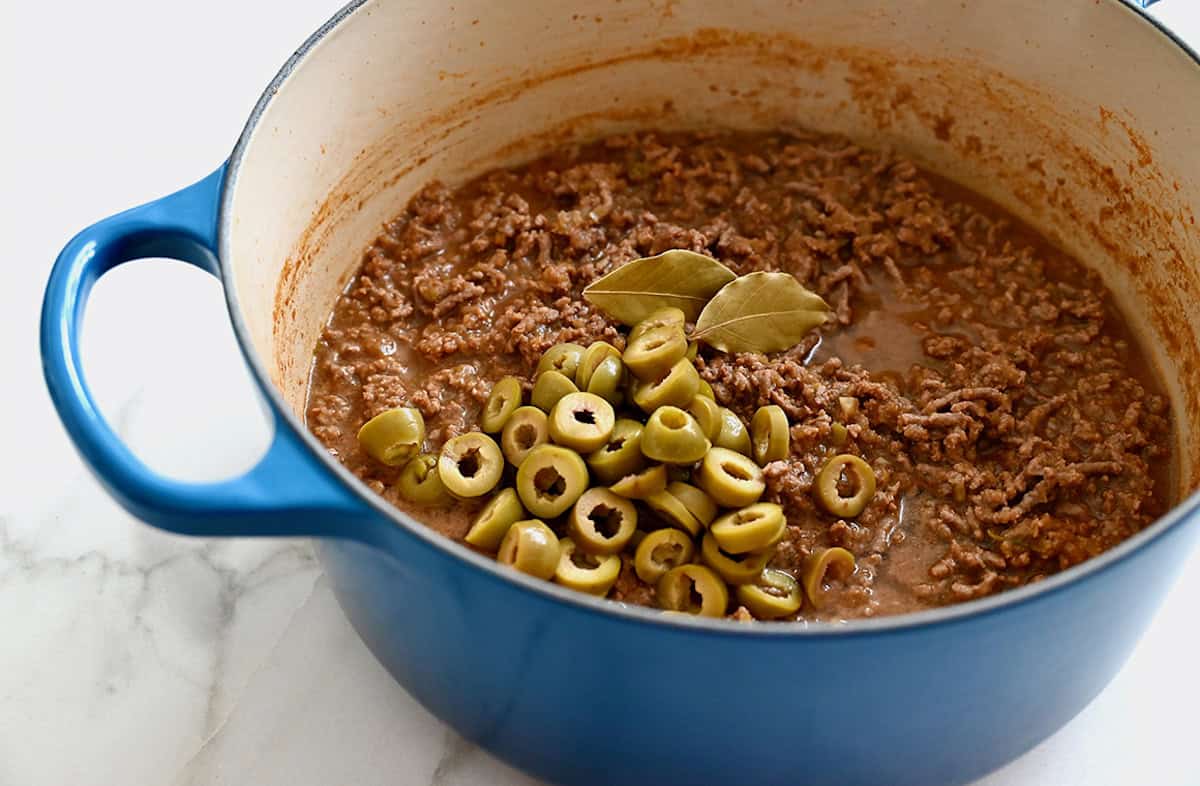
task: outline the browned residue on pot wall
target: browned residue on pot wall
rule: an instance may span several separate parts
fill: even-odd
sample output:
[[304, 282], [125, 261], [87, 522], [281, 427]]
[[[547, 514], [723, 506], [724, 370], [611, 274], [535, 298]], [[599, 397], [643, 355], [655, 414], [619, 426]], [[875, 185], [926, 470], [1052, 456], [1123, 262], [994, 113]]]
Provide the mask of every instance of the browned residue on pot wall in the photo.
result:
[[[791, 35], [702, 29], [689, 36], [662, 40], [605, 60], [582, 60], [540, 72], [518, 75], [402, 130], [404, 136], [424, 139], [420, 148], [400, 151], [391, 137], [363, 150], [349, 173], [318, 211], [282, 272], [277, 292], [274, 328], [277, 347], [289, 347], [292, 295], [307, 266], [327, 241], [334, 226], [361, 206], [363, 199], [395, 184], [415, 167], [450, 150], [454, 135], [486, 112], [499, 111], [523, 92], [554, 80], [635, 61], [694, 62], [732, 60], [744, 65], [745, 78], [737, 86], [696, 86], [726, 93], [741, 126], [772, 127], [791, 124], [823, 126], [797, 116], [779, 96], [813, 97], [810, 87], [788, 85], [788, 73], [821, 74], [825, 80], [843, 79], [850, 88], [849, 110], [866, 117], [879, 133], [867, 145], [893, 145], [937, 170], [940, 159], [958, 159], [961, 168], [944, 174], [982, 192], [1023, 217], [1054, 241], [1072, 251], [1086, 243], [1104, 251], [1104, 262], [1136, 282], [1137, 293], [1117, 292], [1120, 302], [1152, 305], [1130, 316], [1147, 331], [1147, 342], [1163, 342], [1181, 380], [1200, 380], [1200, 349], [1184, 318], [1186, 305], [1200, 303], [1200, 279], [1193, 266], [1200, 253], [1193, 212], [1177, 197], [1178, 184], [1155, 163], [1153, 143], [1142, 137], [1120, 107], [1097, 107], [1087, 125], [1053, 96], [977, 64], [907, 56], [866, 49], [818, 46]], [[623, 107], [564, 118], [559, 126], [498, 151], [455, 151], [472, 159], [476, 172], [501, 159], [512, 161], [571, 139], [594, 135], [599, 126], [677, 127], [694, 123], [667, 105]], [[1200, 424], [1200, 384], [1179, 385], [1173, 392], [1190, 422]], [[1180, 492], [1200, 486], [1200, 439], [1189, 445], [1189, 476], [1180, 480]], [[288, 378], [299, 355], [281, 350], [276, 357], [278, 378]], [[992, 127], [987, 118], [1005, 116], [1005, 128]], [[1141, 273], [1156, 266], [1166, 273], [1153, 279]], [[1012, 139], [1020, 139], [1024, 155], [1014, 156]]]

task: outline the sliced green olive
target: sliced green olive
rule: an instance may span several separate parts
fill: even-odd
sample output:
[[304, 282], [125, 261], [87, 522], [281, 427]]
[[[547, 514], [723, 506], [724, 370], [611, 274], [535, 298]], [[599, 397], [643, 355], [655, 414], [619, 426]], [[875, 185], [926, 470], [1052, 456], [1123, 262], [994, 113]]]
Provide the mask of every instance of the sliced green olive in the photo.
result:
[[646, 534], [638, 545], [634, 560], [634, 569], [640, 580], [653, 586], [670, 570], [680, 565], [689, 563], [693, 558], [695, 549], [692, 539], [686, 533], [674, 528], [663, 528]]
[[704, 526], [708, 526], [717, 515], [718, 509], [716, 503], [703, 490], [685, 482], [675, 481], [668, 484], [667, 491], [682, 503], [693, 516]]
[[588, 474], [584, 461], [576, 452], [561, 446], [545, 444], [535, 447], [525, 458], [516, 473], [516, 489], [521, 502], [530, 513], [541, 518], [553, 518], [567, 511], [579, 498], [587, 488]]
[[559, 400], [565, 396], [579, 391], [573, 381], [562, 373], [550, 370], [539, 374], [535, 382], [531, 395], [531, 403], [536, 407], [547, 413], [551, 412]]
[[549, 431], [551, 439], [558, 444], [583, 453], [590, 453], [604, 446], [611, 436], [615, 423], [615, 415], [612, 405], [598, 395], [584, 392], [567, 394], [556, 403], [549, 416]]
[[678, 465], [691, 465], [702, 459], [712, 445], [694, 418], [682, 409], [671, 406], [664, 406], [655, 410], [649, 417], [642, 433], [641, 450], [646, 457], [659, 462]]
[[684, 360], [687, 350], [687, 342], [682, 326], [662, 326], [641, 332], [635, 338], [632, 334], [622, 357], [625, 364], [634, 375], [643, 380], [653, 380], [665, 375], [677, 361]]
[[401, 471], [396, 483], [397, 490], [402, 498], [415, 504], [429, 506], [450, 502], [451, 498], [437, 471], [438, 457], [432, 454], [422, 454], [411, 459]]
[[693, 341], [688, 343], [687, 350], [685, 356], [688, 360], [694, 363], [698, 355], [699, 342]]
[[848, 431], [845, 425], [838, 423], [834, 423], [831, 427], [830, 441], [833, 446], [837, 447], [841, 447], [846, 444], [848, 436]]
[[805, 592], [814, 608], [820, 609], [823, 603], [826, 586], [830, 578], [844, 581], [854, 573], [856, 565], [854, 555], [846, 549], [839, 547], [816, 550], [805, 559], [801, 572], [801, 577]]
[[638, 517], [636, 508], [630, 500], [622, 497], [605, 488], [596, 487], [588, 490], [578, 499], [573, 508], [568, 523], [569, 532], [581, 549], [593, 554], [616, 554], [626, 547], [636, 530]]
[[586, 392], [597, 395], [614, 405], [618, 405], [624, 400], [624, 387], [626, 376], [626, 372], [622, 362], [620, 356], [609, 356], [602, 359], [598, 366], [594, 369], [585, 388]]
[[642, 501], [663, 519], [665, 523], [678, 528], [694, 536], [698, 535], [703, 529], [701, 522], [690, 512], [683, 502], [668, 491], [664, 490], [647, 497]]
[[752, 450], [750, 437], [749, 433], [741, 419], [731, 410], [723, 407], [720, 411], [721, 418], [719, 431], [717, 437], [713, 440], [714, 445], [741, 453], [745, 455], [750, 455]]
[[514, 377], [508, 376], [500, 380], [493, 386], [488, 399], [481, 414], [480, 423], [482, 430], [488, 433], [496, 433], [501, 431], [509, 418], [522, 405], [522, 391], [520, 382]]
[[702, 460], [697, 475], [698, 485], [719, 505], [726, 507], [744, 507], [757, 501], [765, 489], [763, 470], [749, 457], [725, 448], [712, 447]]
[[863, 511], [876, 490], [876, 480], [872, 469], [862, 458], [849, 454], [840, 454], [831, 458], [816, 476], [813, 487], [817, 499], [823, 508], [831, 514], [843, 518], [854, 518]]
[[715, 441], [720, 433], [722, 422], [721, 408], [713, 400], [698, 393], [687, 406], [686, 410], [696, 421], [707, 438], [711, 441]]
[[487, 551], [496, 551], [510, 526], [524, 517], [525, 512], [514, 489], [506, 487], [493, 497], [476, 517], [471, 528], [464, 538], [467, 543]]
[[545, 352], [539, 361], [536, 372], [539, 376], [546, 371], [556, 371], [571, 379], [574, 379], [584, 352], [584, 347], [576, 343], [560, 343]]
[[506, 458], [514, 466], [518, 467], [531, 450], [539, 445], [549, 442], [548, 417], [544, 412], [534, 406], [522, 406], [513, 413], [505, 424], [501, 436], [501, 447]]
[[384, 411], [366, 422], [358, 431], [357, 438], [363, 450], [375, 460], [389, 466], [402, 466], [419, 453], [425, 438], [425, 424], [420, 411], [411, 407], [402, 407]]
[[713, 523], [710, 530], [722, 550], [729, 553], [736, 554], [759, 551], [775, 546], [782, 538], [786, 531], [786, 523], [782, 508], [774, 503], [760, 502], [722, 516]]
[[616, 582], [620, 574], [622, 563], [620, 557], [615, 555], [592, 555], [578, 548], [576, 543], [569, 537], [560, 541], [560, 556], [554, 575], [555, 582], [576, 590], [603, 597]]
[[699, 376], [694, 366], [685, 359], [679, 359], [664, 376], [653, 381], [644, 381], [635, 386], [633, 397], [635, 404], [645, 412], [650, 413], [662, 406], [686, 407], [699, 390]]
[[759, 408], [751, 420], [750, 431], [752, 436], [753, 456], [760, 465], [787, 458], [790, 453], [790, 436], [787, 418], [782, 408], [777, 405], [768, 405]]
[[532, 519], [517, 522], [511, 525], [500, 544], [496, 559], [503, 564], [507, 564], [524, 573], [543, 579], [548, 580], [554, 577], [560, 558], [560, 545], [557, 537], [549, 527], [540, 520]]
[[471, 432], [450, 439], [443, 445], [438, 462], [438, 474], [449, 492], [455, 496], [462, 498], [478, 497], [491, 491], [499, 483], [504, 467], [504, 459], [499, 447], [492, 438], [479, 432]]
[[741, 585], [755, 582], [773, 555], [771, 551], [757, 552], [737, 555], [724, 552], [720, 547], [714, 535], [710, 531], [701, 540], [701, 555], [703, 562], [711, 568], [727, 582], [734, 585]]
[[621, 354], [614, 346], [602, 341], [597, 341], [589, 345], [582, 355], [574, 380], [577, 387], [582, 391], [587, 391], [594, 373], [607, 358], [614, 357], [620, 360]]
[[724, 582], [712, 571], [702, 565], [686, 564], [671, 569], [660, 579], [656, 587], [656, 599], [661, 609], [711, 617], [724, 617], [729, 600], [728, 590]]
[[587, 456], [587, 463], [592, 473], [598, 481], [604, 484], [613, 484], [627, 475], [638, 473], [645, 465], [645, 460], [641, 452], [641, 441], [643, 425], [631, 419], [623, 418], [617, 420], [607, 443]]
[[633, 340], [648, 332], [667, 327], [677, 329], [681, 332], [685, 331], [686, 316], [682, 310], [674, 307], [664, 307], [656, 310], [640, 321], [631, 329], [629, 339]]
[[643, 500], [654, 494], [664, 491], [667, 487], [668, 479], [667, 468], [663, 465], [655, 465], [634, 474], [627, 475], [611, 485], [610, 489], [615, 493], [626, 498]]
[[765, 568], [755, 583], [738, 586], [735, 591], [737, 601], [759, 619], [764, 620], [776, 619], [789, 616], [799, 611], [803, 603], [803, 595], [799, 583], [787, 572], [770, 568]]
[[710, 383], [701, 377], [698, 388], [697, 395], [702, 396], [715, 401], [715, 395]]

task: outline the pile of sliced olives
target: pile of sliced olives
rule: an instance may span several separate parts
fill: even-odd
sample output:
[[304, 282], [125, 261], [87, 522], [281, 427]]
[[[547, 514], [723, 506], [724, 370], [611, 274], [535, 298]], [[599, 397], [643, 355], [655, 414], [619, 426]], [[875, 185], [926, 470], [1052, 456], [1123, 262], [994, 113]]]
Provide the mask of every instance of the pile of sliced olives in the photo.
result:
[[[447, 439], [438, 455], [421, 454], [426, 431], [419, 411], [409, 408], [391, 409], [366, 423], [358, 436], [364, 451], [384, 464], [402, 467], [395, 488], [404, 499], [423, 506], [488, 496], [464, 539], [468, 544], [529, 575], [599, 596], [607, 595], [626, 569], [654, 588], [658, 606], [669, 611], [715, 617], [726, 616], [732, 599], [760, 619], [786, 618], [800, 611], [807, 591], [816, 607], [827, 576], [839, 578], [854, 567], [852, 554], [835, 548], [812, 555], [800, 577], [768, 566], [788, 527], [781, 506], [760, 500], [766, 486], [762, 466], [790, 457], [789, 422], [782, 407], [761, 406], [748, 426], [732, 411], [719, 405], [695, 366], [695, 344], [688, 342], [683, 311], [663, 307], [632, 328], [623, 353], [607, 342], [556, 344], [541, 357], [527, 403], [522, 382], [510, 376], [496, 382], [480, 415], [480, 429]], [[874, 478], [868, 465], [855, 455], [833, 456], [817, 477], [813, 488], [821, 507], [840, 518], [858, 515], [874, 493]]]

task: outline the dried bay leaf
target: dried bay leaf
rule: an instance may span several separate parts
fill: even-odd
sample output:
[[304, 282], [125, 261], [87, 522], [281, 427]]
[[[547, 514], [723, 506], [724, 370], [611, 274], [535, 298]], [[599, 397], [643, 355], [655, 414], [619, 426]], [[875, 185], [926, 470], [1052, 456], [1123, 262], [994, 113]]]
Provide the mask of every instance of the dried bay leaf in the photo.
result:
[[599, 278], [583, 290], [584, 298], [601, 309], [612, 318], [631, 327], [659, 308], [674, 307], [681, 309], [690, 321], [695, 321], [715, 293], [737, 278], [734, 273], [718, 261], [698, 253], [675, 248], [654, 256], [636, 259]]
[[808, 332], [824, 323], [831, 309], [821, 297], [807, 289], [792, 275], [778, 272], [755, 272], [735, 279], [715, 294], [699, 316], [692, 339], [700, 340], [721, 351], [766, 353], [788, 349], [799, 343]]

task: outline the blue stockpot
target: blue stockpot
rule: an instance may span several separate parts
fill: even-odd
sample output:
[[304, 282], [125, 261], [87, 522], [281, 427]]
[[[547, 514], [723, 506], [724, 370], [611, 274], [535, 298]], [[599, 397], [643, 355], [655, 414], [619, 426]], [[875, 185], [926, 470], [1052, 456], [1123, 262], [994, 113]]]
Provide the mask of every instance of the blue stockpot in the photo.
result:
[[235, 302], [229, 312], [275, 423], [274, 441], [257, 466], [238, 479], [197, 485], [163, 478], [136, 459], [102, 418], [83, 377], [77, 340], [88, 293], [98, 277], [124, 261], [173, 256], [227, 279], [230, 273], [218, 258], [227, 217], [223, 212], [246, 139], [277, 86], [306, 52], [353, 9], [351, 5], [301, 48], [264, 95], [229, 163], [185, 190], [94, 224], [70, 241], [55, 263], [44, 300], [41, 341], [45, 377], [60, 417], [83, 457], [112, 495], [137, 517], [165, 530], [191, 535], [310, 536], [319, 539], [319, 552], [344, 610], [379, 660], [430, 711], [494, 754], [542, 778], [569, 784], [799, 783], [821, 786], [957, 784], [978, 777], [1024, 752], [1067, 722], [1103, 688], [1126, 659], [1196, 539], [1197, 496], [1190, 498], [1153, 527], [1101, 557], [1037, 585], [959, 607], [850, 625], [746, 625], [671, 617], [600, 601], [516, 574], [435, 534], [382, 502], [331, 459], [288, 410], [253, 356]]

